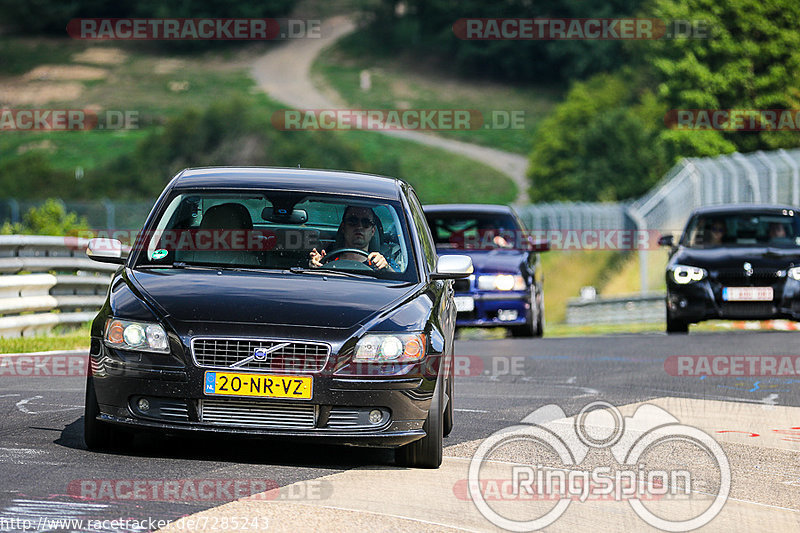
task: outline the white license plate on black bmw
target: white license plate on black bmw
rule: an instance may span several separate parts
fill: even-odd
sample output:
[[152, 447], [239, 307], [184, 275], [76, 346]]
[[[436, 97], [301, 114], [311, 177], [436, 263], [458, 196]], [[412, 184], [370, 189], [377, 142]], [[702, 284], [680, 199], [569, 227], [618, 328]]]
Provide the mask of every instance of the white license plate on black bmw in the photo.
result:
[[773, 287], [725, 287], [722, 291], [722, 299], [725, 301], [773, 301]]

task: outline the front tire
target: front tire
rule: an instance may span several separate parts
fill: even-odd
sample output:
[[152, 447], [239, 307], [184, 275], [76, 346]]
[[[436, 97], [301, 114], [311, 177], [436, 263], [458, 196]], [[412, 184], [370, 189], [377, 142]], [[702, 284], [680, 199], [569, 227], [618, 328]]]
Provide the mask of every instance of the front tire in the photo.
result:
[[673, 318], [667, 309], [666, 324], [666, 332], [669, 334], [687, 334], [689, 329], [689, 325], [687, 322]]
[[536, 321], [533, 320], [533, 311], [536, 301], [535, 292], [532, 290], [530, 309], [526, 317], [526, 323], [521, 326], [516, 326], [509, 328], [513, 337], [541, 337], [543, 333], [542, 326], [542, 317], [541, 308], [538, 308]]
[[442, 463], [443, 433], [443, 391], [444, 387], [440, 381], [436, 387], [427, 417], [422, 428], [426, 431], [425, 437], [396, 449], [395, 454], [395, 461], [398, 466], [404, 466], [416, 468], [438, 468]]
[[90, 374], [87, 378], [85, 400], [84, 423], [84, 439], [87, 449], [92, 451], [111, 450], [120, 447], [124, 441], [125, 435], [122, 430], [110, 424], [98, 421], [97, 417], [100, 413], [99, 406], [96, 395], [93, 378]]
[[452, 375], [447, 380], [447, 405], [444, 412], [443, 429], [443, 436], [448, 437], [452, 431], [454, 424], [454, 408], [453, 399], [454, 379]]

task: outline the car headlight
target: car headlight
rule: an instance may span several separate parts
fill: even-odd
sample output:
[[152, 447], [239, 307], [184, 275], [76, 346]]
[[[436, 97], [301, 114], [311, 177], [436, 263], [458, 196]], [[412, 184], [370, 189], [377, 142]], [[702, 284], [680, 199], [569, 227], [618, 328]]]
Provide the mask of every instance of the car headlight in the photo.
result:
[[789, 269], [788, 268], [787, 275], [790, 277], [796, 280], [800, 281], [800, 267], [793, 267]]
[[678, 284], [687, 284], [704, 279], [707, 275], [707, 271], [702, 268], [692, 266], [680, 265], [675, 265], [672, 270], [672, 276], [674, 281]]
[[504, 274], [498, 274], [496, 275], [484, 275], [478, 276], [477, 283], [477, 288], [480, 290], [492, 290], [507, 291], [516, 290], [518, 291], [525, 290], [526, 286], [524, 278], [520, 275]]
[[376, 363], [395, 362], [412, 362], [420, 360], [425, 357], [425, 335], [420, 333], [414, 334], [368, 334], [359, 340], [355, 349], [354, 362], [372, 362]]
[[105, 328], [104, 339], [111, 346], [122, 349], [163, 353], [169, 353], [168, 339], [164, 328], [159, 324], [155, 323], [139, 322], [116, 319], [108, 319]]

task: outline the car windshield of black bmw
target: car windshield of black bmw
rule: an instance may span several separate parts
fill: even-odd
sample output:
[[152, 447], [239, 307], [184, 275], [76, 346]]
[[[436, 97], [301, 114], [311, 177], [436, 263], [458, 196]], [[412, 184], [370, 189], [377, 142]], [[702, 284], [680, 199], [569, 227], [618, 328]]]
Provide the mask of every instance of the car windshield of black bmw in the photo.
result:
[[784, 248], [800, 247], [800, 220], [793, 210], [784, 210], [776, 212], [754, 213], [707, 214], [694, 217], [688, 226], [682, 240], [682, 245], [693, 248], [707, 248], [737, 246], [766, 246]]
[[399, 202], [369, 201], [343, 196], [285, 192], [192, 192], [177, 193], [145, 233], [143, 251], [137, 261], [137, 267], [159, 266], [184, 268], [201, 267], [278, 270], [311, 275], [324, 273], [358, 278], [397, 281], [416, 281], [417, 276], [404, 215]]
[[426, 217], [431, 228], [437, 248], [450, 249], [488, 250], [503, 248], [510, 249], [522, 249], [525, 242], [525, 237], [514, 218], [507, 214], [441, 213], [427, 213]]

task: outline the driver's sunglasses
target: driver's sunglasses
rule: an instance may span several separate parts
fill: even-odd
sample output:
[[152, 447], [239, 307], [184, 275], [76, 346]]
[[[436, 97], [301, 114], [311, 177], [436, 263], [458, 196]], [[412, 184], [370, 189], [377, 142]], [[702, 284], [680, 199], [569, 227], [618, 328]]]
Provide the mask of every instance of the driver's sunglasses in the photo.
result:
[[356, 227], [356, 226], [368, 228], [374, 226], [374, 221], [370, 218], [365, 217], [361, 218], [354, 216], [349, 216], [344, 220], [349, 226]]

